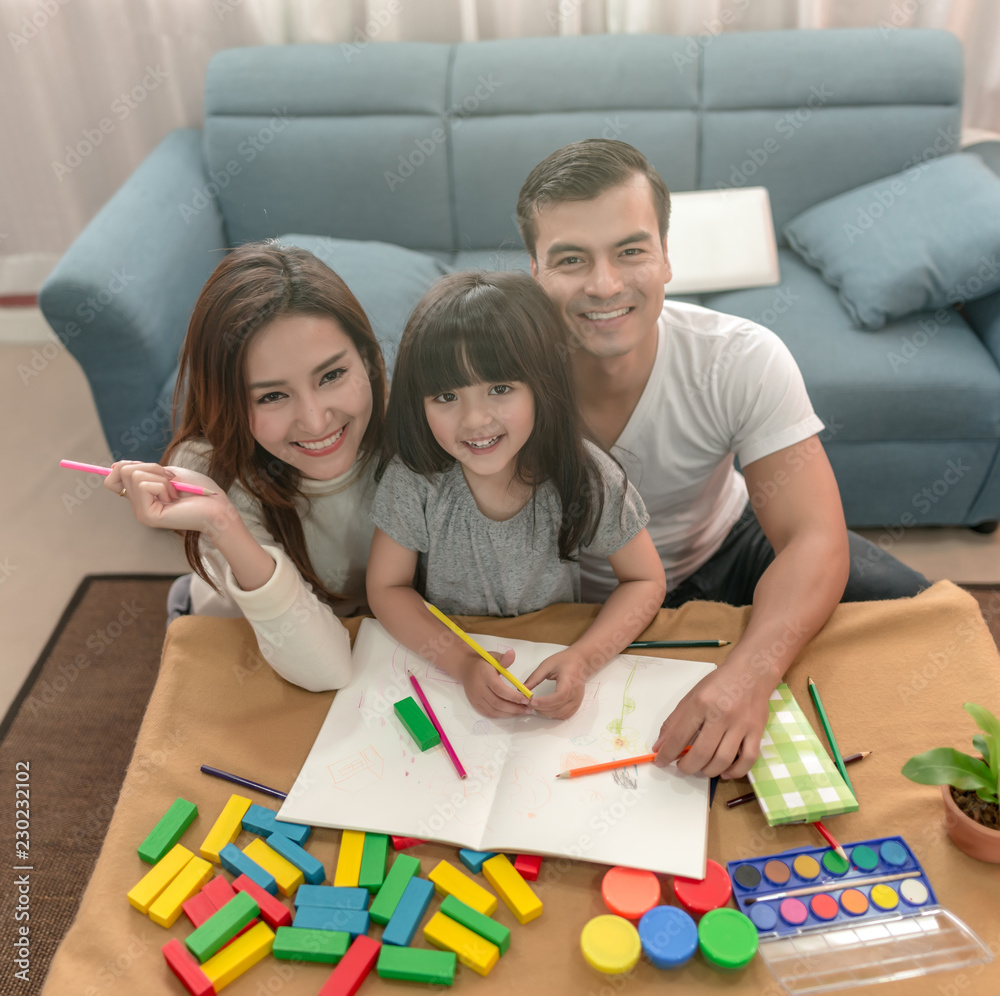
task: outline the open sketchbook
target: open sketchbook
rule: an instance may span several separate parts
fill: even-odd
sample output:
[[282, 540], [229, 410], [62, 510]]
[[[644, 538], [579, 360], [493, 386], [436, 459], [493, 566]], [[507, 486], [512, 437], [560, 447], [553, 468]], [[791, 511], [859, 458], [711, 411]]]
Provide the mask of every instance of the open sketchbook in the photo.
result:
[[[709, 780], [646, 764], [574, 779], [555, 778], [565, 769], [649, 752], [663, 721], [689, 689], [714, 668], [714, 664], [624, 655], [615, 658], [587, 685], [582, 706], [574, 717], [561, 721], [532, 716], [493, 720], [478, 715], [467, 702], [462, 685], [392, 639], [375, 620], [363, 621], [353, 651], [355, 672], [352, 681], [338, 692], [304, 766], [279, 813], [283, 819], [320, 826], [364, 830], [430, 839], [479, 850], [522, 851], [640, 868], [700, 878], [705, 872]], [[395, 716], [393, 702], [414, 694], [406, 669], [415, 674], [469, 776], [460, 780], [442, 745], [421, 753]], [[513, 672], [523, 680], [560, 646], [474, 635], [487, 650], [516, 650]]]

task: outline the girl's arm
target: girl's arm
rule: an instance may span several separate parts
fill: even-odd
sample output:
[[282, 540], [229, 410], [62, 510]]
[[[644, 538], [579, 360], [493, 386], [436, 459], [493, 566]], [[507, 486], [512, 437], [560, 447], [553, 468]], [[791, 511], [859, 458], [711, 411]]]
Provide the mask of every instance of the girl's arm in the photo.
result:
[[[480, 713], [490, 717], [520, 715], [528, 711], [527, 700], [491, 667], [428, 611], [421, 596], [413, 587], [418, 555], [400, 544], [376, 526], [371, 549], [367, 573], [367, 591], [370, 608], [388, 632], [401, 643], [462, 682], [471, 705]], [[513, 660], [514, 652], [509, 650], [500, 660], [508, 668]]]
[[645, 527], [619, 550], [608, 557], [619, 583], [584, 634], [568, 648], [548, 658], [526, 679], [525, 684], [532, 689], [546, 679], [556, 679], [556, 688], [552, 693], [531, 699], [532, 708], [541, 715], [559, 719], [571, 717], [582, 703], [585, 683], [618, 654], [644, 630], [661, 607], [666, 593], [666, 583], [662, 562]]

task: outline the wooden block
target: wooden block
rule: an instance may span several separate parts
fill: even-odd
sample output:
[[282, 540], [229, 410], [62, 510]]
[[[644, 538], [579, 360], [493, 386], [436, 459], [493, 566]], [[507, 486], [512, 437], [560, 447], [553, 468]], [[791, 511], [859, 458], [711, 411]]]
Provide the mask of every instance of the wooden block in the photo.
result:
[[219, 874], [203, 887], [200, 893], [209, 899], [217, 911], [235, 896], [236, 892], [234, 888], [224, 876]]
[[515, 856], [514, 866], [515, 870], [527, 881], [536, 881], [539, 873], [542, 860], [542, 856], [520, 854]]
[[345, 932], [353, 936], [367, 933], [370, 925], [370, 917], [367, 911], [338, 908], [299, 906], [296, 911], [293, 923], [295, 927], [309, 929]]
[[436, 890], [443, 895], [452, 895], [473, 908], [486, 915], [491, 915], [497, 907], [497, 899], [480, 885], [446, 861], [442, 860], [427, 877], [434, 883]]
[[377, 963], [377, 974], [382, 978], [403, 980], [443, 985], [453, 985], [457, 961], [456, 955], [452, 952], [383, 945]]
[[202, 965], [202, 970], [211, 981], [217, 992], [237, 978], [270, 953], [275, 936], [266, 923], [259, 922], [244, 934], [225, 947]]
[[482, 914], [463, 903], [454, 896], [448, 896], [440, 903], [440, 912], [478, 934], [497, 947], [501, 956], [505, 953], [509, 947], [511, 934], [509, 928], [495, 920]]
[[396, 850], [404, 850], [425, 842], [421, 839], [410, 837], [391, 835], [393, 846]]
[[244, 848], [243, 853], [273, 875], [276, 881], [279, 892], [285, 896], [292, 896], [303, 883], [304, 879], [302, 871], [270, 847], [267, 842], [259, 838], [255, 838]]
[[460, 849], [459, 853], [459, 857], [462, 863], [472, 872], [476, 874], [480, 873], [483, 862], [498, 853], [468, 849]]
[[321, 862], [293, 841], [280, 834], [274, 833], [268, 839], [268, 843], [271, 848], [302, 871], [306, 883], [317, 885], [322, 884], [326, 879], [325, 869]]
[[394, 703], [394, 711], [402, 724], [421, 751], [425, 751], [440, 744], [440, 735], [427, 716], [411, 696]]
[[179, 797], [171, 805], [164, 815], [137, 849], [137, 853], [142, 860], [150, 864], [156, 864], [175, 845], [197, 815], [198, 811], [195, 804]]
[[277, 882], [273, 875], [244, 854], [235, 844], [229, 843], [220, 852], [220, 860], [223, 867], [235, 876], [245, 875], [253, 880], [262, 888], [274, 896], [277, 892]]
[[202, 857], [215, 863], [220, 864], [220, 853], [225, 846], [235, 841], [242, 827], [242, 819], [252, 803], [250, 799], [235, 794], [231, 796], [200, 847], [200, 853]]
[[539, 916], [543, 910], [542, 902], [518, 873], [505, 854], [499, 854], [483, 863], [483, 874], [514, 914], [520, 923], [524, 924]]
[[370, 896], [367, 889], [318, 885], [302, 885], [295, 895], [295, 906], [309, 906], [363, 910], [367, 908]]
[[194, 856], [192, 852], [181, 844], [175, 844], [171, 850], [131, 889], [127, 895], [130, 904], [145, 915], [155, 899], [160, 895], [173, 879]]
[[165, 945], [161, 949], [168, 966], [191, 996], [215, 996], [216, 991], [211, 981], [196, 960], [187, 950], [179, 939], [173, 938]]
[[307, 929], [290, 926], [282, 926], [276, 932], [272, 953], [275, 958], [333, 964], [337, 964], [346, 954], [351, 938], [347, 932]]
[[282, 926], [291, 926], [293, 917], [292, 913], [282, 902], [259, 886], [256, 882], [244, 875], [240, 875], [233, 883], [233, 888], [237, 891], [244, 892], [251, 896], [258, 904], [261, 918], [274, 930]]
[[172, 927], [181, 914], [182, 905], [199, 891], [203, 885], [211, 879], [215, 870], [211, 863], [196, 856], [193, 856], [153, 902], [149, 908], [148, 915], [153, 922], [165, 928]]
[[487, 975], [499, 959], [500, 953], [498, 947], [466, 927], [450, 918], [439, 911], [434, 914], [424, 928], [425, 939], [435, 946], [455, 953], [461, 962], [482, 976]]
[[363, 846], [362, 857], [359, 872], [358, 885], [370, 892], [376, 892], [381, 886], [385, 878], [388, 850], [388, 835], [376, 833], [366, 833]]
[[363, 852], [365, 835], [363, 831], [348, 830], [343, 830], [333, 884], [337, 886], [348, 887], [358, 887], [360, 868]]
[[428, 880], [414, 877], [408, 883], [392, 915], [383, 932], [382, 941], [383, 945], [408, 946], [415, 933], [435, 891], [433, 883]]
[[260, 913], [259, 906], [251, 896], [241, 892], [186, 938], [185, 943], [188, 949], [203, 964], [232, 939]]
[[183, 911], [195, 928], [199, 927], [218, 910], [204, 891], [200, 891], [182, 904]]
[[355, 938], [347, 953], [327, 979], [317, 996], [353, 996], [364, 981], [374, 966], [382, 946], [379, 942], [361, 934]]
[[311, 826], [291, 823], [277, 819], [277, 812], [271, 809], [252, 803], [247, 812], [242, 819], [242, 828], [266, 838], [277, 832], [300, 845], [304, 844], [311, 834]]
[[395, 859], [381, 887], [372, 902], [369, 911], [372, 920], [381, 924], [388, 923], [405, 890], [407, 884], [421, 870], [418, 858], [400, 853]]

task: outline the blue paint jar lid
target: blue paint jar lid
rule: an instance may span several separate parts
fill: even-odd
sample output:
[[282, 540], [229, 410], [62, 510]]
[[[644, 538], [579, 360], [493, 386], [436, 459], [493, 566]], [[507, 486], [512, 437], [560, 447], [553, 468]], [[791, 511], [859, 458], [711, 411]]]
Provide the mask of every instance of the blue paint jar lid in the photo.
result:
[[652, 908], [641, 917], [638, 924], [639, 937], [644, 951], [654, 966], [661, 969], [678, 968], [691, 959], [698, 947], [698, 931], [694, 921], [685, 911], [673, 906], [660, 905]]

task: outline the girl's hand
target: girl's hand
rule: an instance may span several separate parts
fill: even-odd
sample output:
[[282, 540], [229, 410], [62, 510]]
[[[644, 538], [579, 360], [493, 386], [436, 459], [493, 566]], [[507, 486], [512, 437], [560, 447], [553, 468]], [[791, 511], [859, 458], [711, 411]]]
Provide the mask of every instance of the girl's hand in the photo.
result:
[[[465, 661], [463, 676], [463, 684], [468, 700], [475, 710], [484, 716], [493, 717], [520, 716], [529, 711], [528, 700], [499, 673], [477, 654]], [[516, 653], [509, 649], [501, 658], [497, 653], [492, 653], [504, 667], [509, 669]]]
[[532, 697], [531, 701], [531, 709], [540, 715], [556, 719], [563, 719], [574, 715], [582, 703], [585, 685], [585, 659], [578, 653], [568, 648], [546, 659], [525, 681], [526, 686], [532, 690], [545, 680], [553, 678], [556, 682], [556, 689], [548, 695]]

